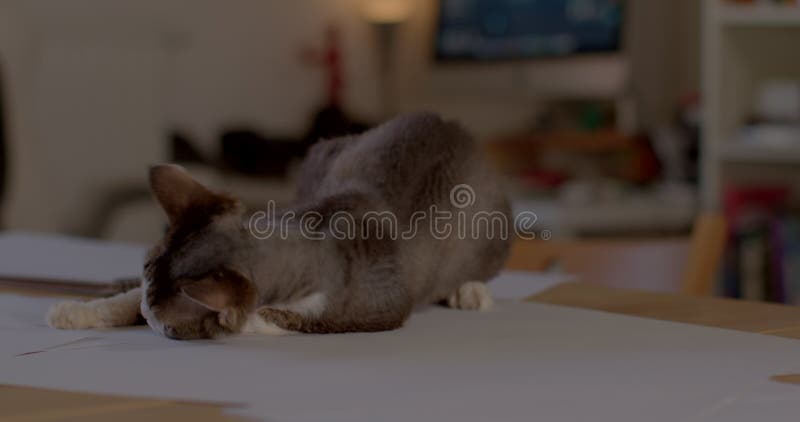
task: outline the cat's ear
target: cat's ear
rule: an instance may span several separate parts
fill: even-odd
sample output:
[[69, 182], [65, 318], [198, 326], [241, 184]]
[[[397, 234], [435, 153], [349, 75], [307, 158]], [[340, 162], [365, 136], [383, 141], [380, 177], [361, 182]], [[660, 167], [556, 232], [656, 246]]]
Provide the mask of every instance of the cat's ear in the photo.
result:
[[224, 198], [214, 193], [193, 179], [183, 167], [176, 165], [166, 164], [150, 167], [149, 179], [150, 188], [157, 201], [164, 210], [171, 224], [175, 224], [191, 207], [200, 204], [211, 204]]
[[221, 312], [231, 308], [233, 301], [232, 295], [235, 294], [223, 285], [219, 285], [213, 278], [204, 278], [182, 288], [181, 291], [183, 295], [192, 301], [212, 311]]
[[251, 282], [239, 273], [229, 270], [216, 272], [199, 280], [195, 280], [181, 287], [181, 293], [190, 300], [212, 311], [221, 312], [235, 308], [248, 308], [255, 305], [257, 293]]

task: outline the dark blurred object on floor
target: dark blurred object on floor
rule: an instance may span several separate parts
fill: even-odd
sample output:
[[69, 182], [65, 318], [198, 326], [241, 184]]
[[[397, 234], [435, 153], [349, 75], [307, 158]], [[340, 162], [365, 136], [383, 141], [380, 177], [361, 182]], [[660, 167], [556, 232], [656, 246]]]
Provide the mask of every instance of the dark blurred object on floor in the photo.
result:
[[321, 140], [360, 133], [368, 129], [368, 125], [351, 118], [337, 105], [331, 104], [321, 108], [313, 117], [308, 130], [302, 139], [283, 137], [265, 136], [251, 129], [243, 128], [227, 130], [221, 137], [222, 159], [222, 164], [229, 169], [249, 175], [260, 176], [283, 177], [287, 176], [292, 164], [302, 159], [313, 144]]
[[303, 158], [309, 144], [295, 139], [266, 137], [248, 129], [235, 129], [224, 132], [220, 140], [222, 149], [222, 162], [228, 169], [249, 175], [281, 177], [286, 177], [293, 161]]
[[171, 161], [179, 163], [198, 163], [207, 164], [209, 161], [202, 154], [192, 143], [190, 138], [186, 134], [179, 132], [172, 132], [170, 135]]
[[360, 133], [367, 130], [369, 126], [351, 119], [337, 106], [330, 105], [323, 108], [314, 116], [306, 133], [302, 138], [268, 136], [246, 127], [228, 129], [220, 136], [221, 157], [207, 157], [195, 147], [191, 138], [180, 132], [173, 132], [170, 136], [171, 161], [186, 164], [205, 164], [213, 167], [220, 166], [226, 170], [251, 176], [286, 178], [292, 165], [304, 157], [309, 147], [319, 140]]
[[370, 126], [366, 123], [360, 122], [348, 116], [342, 108], [335, 104], [331, 104], [322, 107], [314, 116], [308, 133], [305, 138], [306, 145], [310, 147], [314, 143], [320, 140], [333, 138], [347, 135], [358, 134], [367, 130]]

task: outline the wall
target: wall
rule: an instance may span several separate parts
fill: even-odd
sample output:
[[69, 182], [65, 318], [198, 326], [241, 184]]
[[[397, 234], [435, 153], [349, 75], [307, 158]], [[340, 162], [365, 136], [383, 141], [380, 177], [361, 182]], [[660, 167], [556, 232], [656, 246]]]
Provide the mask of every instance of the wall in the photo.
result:
[[30, 73], [34, 60], [34, 52], [32, 36], [24, 24], [24, 19], [19, 7], [11, 2], [0, 2], [0, 64], [3, 68], [5, 103], [7, 144], [7, 179], [6, 194], [3, 205], [3, 225], [16, 227], [20, 224], [28, 226], [37, 226], [39, 222], [46, 221], [48, 216], [43, 207], [32, 207], [23, 213], [20, 209], [8, 205], [26, 203], [34, 196], [41, 176], [37, 173], [35, 167], [23, 164], [36, 161], [32, 143], [34, 124], [32, 120], [33, 112], [33, 81]]
[[649, 128], [656, 128], [671, 121], [674, 115], [675, 104], [684, 96], [698, 91], [700, 67], [699, 62], [700, 0], [630, 0], [629, 25], [627, 36], [628, 49], [632, 62], [633, 88], [640, 102], [643, 124]]
[[127, 16], [117, 25], [94, 16], [80, 14], [80, 1], [64, 15], [57, 15], [59, 7], [44, 7], [44, 3], [34, 1], [29, 3], [13, 2], [3, 4], [19, 40], [5, 49], [4, 56], [17, 70], [12, 76], [11, 108], [22, 124], [23, 132], [12, 133], [11, 142], [10, 197], [4, 210], [6, 221], [10, 227], [36, 230], [82, 232], [92, 223], [91, 217], [111, 192], [122, 187], [144, 185], [147, 165], [164, 159], [162, 81], [164, 54], [160, 44], [138, 18]]
[[[4, 207], [4, 219], [10, 227], [36, 230], [81, 232], [94, 223], [90, 217], [112, 191], [135, 185], [144, 186], [147, 164], [166, 160], [166, 134], [168, 127], [182, 128], [198, 138], [205, 151], [214, 152], [217, 134], [228, 124], [246, 124], [265, 131], [294, 134], [302, 133], [315, 106], [321, 101], [322, 72], [300, 65], [299, 50], [304, 46], [320, 44], [327, 22], [340, 22], [345, 29], [346, 51], [370, 51], [366, 26], [354, 12], [355, 0], [315, 0], [271, 2], [247, 0], [221, 2], [208, 0], [138, 1], [73, 0], [69, 2], [0, 0], [0, 56], [8, 65], [10, 100], [11, 193]], [[352, 88], [347, 101], [358, 114], [374, 114], [376, 98], [371, 56], [351, 54], [348, 58]]]

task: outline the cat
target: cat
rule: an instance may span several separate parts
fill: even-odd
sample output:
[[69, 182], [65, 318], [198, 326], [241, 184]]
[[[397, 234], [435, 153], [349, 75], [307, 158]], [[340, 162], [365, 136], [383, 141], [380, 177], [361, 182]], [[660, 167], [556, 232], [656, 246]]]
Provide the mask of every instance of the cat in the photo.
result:
[[[240, 201], [202, 186], [178, 165], [159, 165], [150, 169], [150, 185], [153, 195], [168, 217], [169, 227], [163, 239], [148, 251], [141, 287], [114, 297], [87, 302], [66, 302], [53, 306], [46, 317], [52, 327], [68, 329], [122, 326], [145, 322], [154, 330], [172, 339], [213, 338], [236, 333], [331, 333], [384, 331], [400, 328], [415, 308], [440, 303], [456, 309], [487, 310], [493, 305], [486, 283], [500, 271], [509, 253], [510, 207], [497, 178], [482, 158], [475, 141], [462, 126], [430, 113], [405, 114], [362, 134], [323, 141], [311, 148], [299, 171], [296, 203], [275, 215], [247, 214]], [[476, 216], [491, 217], [475, 227]]]

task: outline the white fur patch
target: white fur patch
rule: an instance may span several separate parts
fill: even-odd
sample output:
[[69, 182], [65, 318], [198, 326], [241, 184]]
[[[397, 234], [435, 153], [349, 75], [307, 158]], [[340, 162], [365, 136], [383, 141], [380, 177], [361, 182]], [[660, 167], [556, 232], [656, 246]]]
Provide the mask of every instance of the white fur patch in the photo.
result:
[[99, 320], [93, 308], [89, 303], [85, 303], [73, 301], [61, 302], [52, 306], [48, 311], [46, 318], [48, 325], [53, 328], [64, 329], [76, 329], [99, 328]]
[[491, 309], [493, 305], [493, 300], [490, 291], [484, 282], [468, 282], [461, 285], [457, 291], [448, 298], [448, 306], [452, 308], [464, 310], [472, 310], [487, 311]]
[[327, 304], [327, 299], [324, 293], [317, 292], [291, 303], [287, 304], [270, 305], [269, 308], [288, 311], [305, 316], [318, 316], [323, 313]]
[[160, 334], [165, 336], [165, 329], [163, 323], [158, 320], [150, 308], [147, 302], [146, 297], [149, 283], [146, 279], [143, 280], [141, 293], [140, 300], [140, 312], [145, 319], [148, 325], [156, 332]]
[[275, 336], [287, 334], [291, 332], [281, 328], [275, 324], [264, 320], [264, 318], [256, 313], [254, 313], [249, 315], [247, 320], [242, 328], [242, 334], [262, 334]]
[[[327, 301], [325, 294], [317, 292], [289, 304], [282, 304], [270, 305], [269, 308], [288, 311], [305, 316], [317, 316], [324, 312]], [[284, 329], [271, 322], [267, 322], [264, 318], [257, 313], [249, 314], [249, 316], [242, 329], [242, 333], [249, 334], [284, 335], [293, 332]]]

